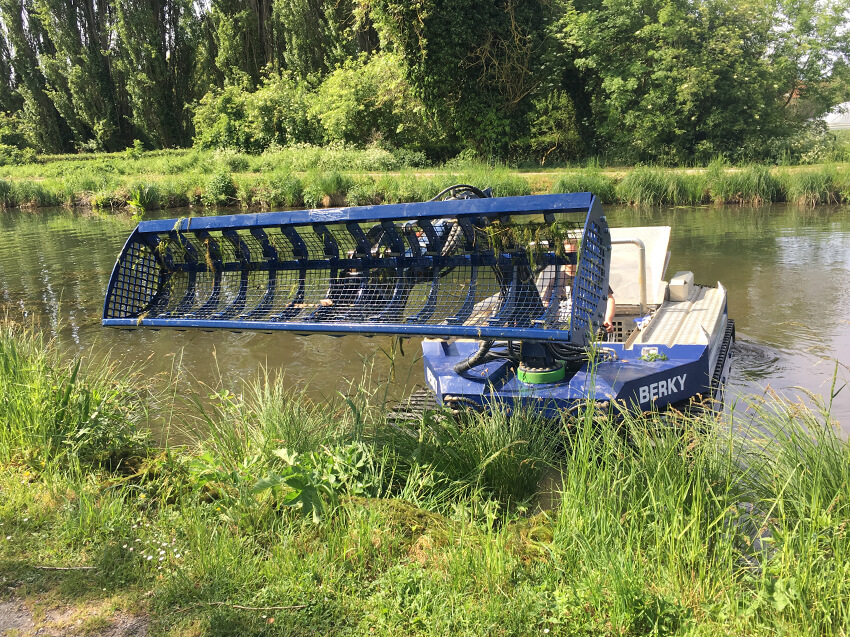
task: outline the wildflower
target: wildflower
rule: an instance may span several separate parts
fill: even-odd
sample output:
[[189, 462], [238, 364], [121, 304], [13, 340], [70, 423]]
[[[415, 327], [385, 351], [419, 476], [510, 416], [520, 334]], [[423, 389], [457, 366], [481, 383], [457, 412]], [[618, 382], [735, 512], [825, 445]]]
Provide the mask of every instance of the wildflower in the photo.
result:
[[121, 547], [126, 549], [128, 545], [126, 544], [125, 544]]
[[159, 560], [160, 562], [164, 560], [164, 557], [159, 557]]
[[133, 552], [134, 550], [133, 546], [132, 548], [131, 546], [129, 549], [130, 552]]
[[9, 536], [6, 536], [6, 540], [11, 540], [12, 536], [11, 535], [7, 535]]
[[180, 558], [182, 556], [178, 553], [176, 553], [175, 556], [176, 558]]
[[152, 555], [148, 555], [147, 558], [148, 562], [149, 561], [151, 560], [153, 556]]

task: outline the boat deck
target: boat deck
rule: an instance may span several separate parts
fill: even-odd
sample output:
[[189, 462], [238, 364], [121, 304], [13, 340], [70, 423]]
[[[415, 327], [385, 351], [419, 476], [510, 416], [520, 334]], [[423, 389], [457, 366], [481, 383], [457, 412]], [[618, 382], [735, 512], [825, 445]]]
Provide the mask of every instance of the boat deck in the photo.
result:
[[629, 338], [626, 345], [630, 346], [649, 343], [668, 346], [683, 344], [705, 345], [711, 342], [713, 337], [720, 328], [726, 301], [726, 294], [722, 286], [718, 288], [695, 286], [687, 300], [678, 302], [666, 301], [657, 311], [648, 325], [642, 330], [635, 331]]

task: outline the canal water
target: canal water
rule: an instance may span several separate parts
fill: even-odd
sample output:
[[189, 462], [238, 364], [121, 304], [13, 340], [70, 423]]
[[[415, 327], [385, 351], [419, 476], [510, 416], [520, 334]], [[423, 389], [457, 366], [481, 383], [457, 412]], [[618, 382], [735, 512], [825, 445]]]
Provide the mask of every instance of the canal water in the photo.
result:
[[[345, 393], [368, 376], [374, 388], [384, 383], [393, 398], [424, 382], [418, 340], [403, 341], [403, 351], [394, 350], [391, 338], [304, 336], [277, 334], [185, 331], [115, 330], [100, 327], [104, 293], [115, 258], [136, 223], [125, 215], [79, 214], [58, 210], [29, 212], [6, 211], [0, 217], [0, 311], [12, 318], [31, 320], [67, 352], [95, 358], [107, 357], [121, 367], [143, 364], [145, 374], [175, 380], [177, 393], [186, 394], [199, 388], [241, 392], [243, 380], [255, 379], [262, 368], [284, 375], [285, 382], [319, 399]], [[729, 314], [736, 322], [738, 336], [729, 390], [733, 401], [745, 402], [747, 396], [775, 391], [794, 397], [808, 391], [832, 406], [832, 415], [850, 435], [850, 388], [839, 391], [850, 378], [850, 207], [832, 207], [810, 210], [784, 205], [759, 207], [691, 207], [644, 210], [613, 208], [607, 211], [611, 226], [671, 225], [669, 276], [680, 269], [694, 271], [696, 282], [713, 284], [719, 280], [729, 291]], [[203, 214], [203, 210], [169, 211], [167, 217]]]

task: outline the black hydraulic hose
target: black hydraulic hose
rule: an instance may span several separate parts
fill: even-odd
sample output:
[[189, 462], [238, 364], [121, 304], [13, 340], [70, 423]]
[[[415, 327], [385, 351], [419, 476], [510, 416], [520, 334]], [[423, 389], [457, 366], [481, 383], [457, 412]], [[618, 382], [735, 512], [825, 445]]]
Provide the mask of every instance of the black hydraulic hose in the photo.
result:
[[459, 190], [471, 192], [480, 198], [486, 198], [489, 196], [478, 188], [474, 186], [466, 184], [456, 184], [443, 190], [429, 201], [437, 201], [444, 195], [450, 192], [454, 193], [454, 191]]
[[585, 348], [581, 346], [565, 343], [549, 343], [547, 348], [554, 358], [570, 362], [583, 362], [589, 359], [588, 354]]
[[493, 338], [492, 339], [483, 340], [476, 353], [464, 360], [456, 364], [453, 369], [456, 373], [460, 374], [467, 371], [471, 368], [483, 362], [490, 350], [494, 342]]

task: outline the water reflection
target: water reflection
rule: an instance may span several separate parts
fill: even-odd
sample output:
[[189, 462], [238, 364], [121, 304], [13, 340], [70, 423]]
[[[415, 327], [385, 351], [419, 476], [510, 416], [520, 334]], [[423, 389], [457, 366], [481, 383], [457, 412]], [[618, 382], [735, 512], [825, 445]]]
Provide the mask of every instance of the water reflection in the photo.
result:
[[[293, 385], [309, 381], [309, 391], [317, 398], [328, 397], [362, 380], [366, 360], [377, 379], [387, 379], [394, 373], [393, 391], [397, 394], [423, 380], [417, 339], [410, 340], [391, 366], [392, 340], [388, 337], [302, 337], [292, 334], [107, 330], [100, 326], [103, 296], [114, 261], [135, 222], [124, 216], [77, 215], [63, 211], [41, 211], [34, 213], [4, 212], [0, 218], [0, 304], [15, 317], [34, 317], [44, 331], [74, 353], [95, 353], [127, 366], [143, 360], [150, 374], [171, 374], [175, 359], [183, 365], [181, 392], [201, 382], [238, 391], [242, 379], [255, 378], [261, 365], [280, 370]], [[784, 392], [797, 386], [828, 395], [836, 368], [840, 387], [850, 374], [850, 208], [802, 210], [789, 206], [766, 206], [762, 208], [683, 208], [642, 211], [621, 208], [608, 210], [612, 226], [672, 225], [670, 273], [691, 269], [699, 283], [722, 282], [729, 292], [730, 315], [736, 320], [740, 344], [735, 349], [731, 394], [762, 393], [766, 385]], [[833, 413], [850, 431], [850, 394], [849, 390], [836, 396]], [[195, 211], [168, 211], [168, 217], [199, 213]]]

